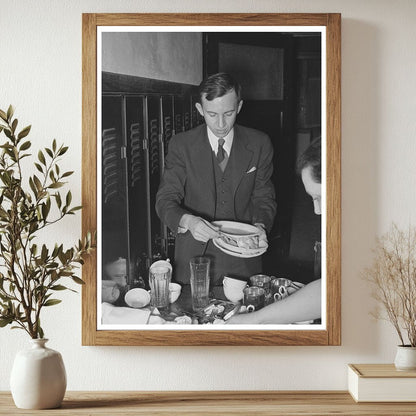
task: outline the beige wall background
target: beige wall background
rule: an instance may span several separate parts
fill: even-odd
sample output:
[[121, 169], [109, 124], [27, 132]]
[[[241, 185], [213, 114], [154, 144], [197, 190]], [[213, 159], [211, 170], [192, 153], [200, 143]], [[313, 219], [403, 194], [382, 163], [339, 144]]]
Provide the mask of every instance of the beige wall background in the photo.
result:
[[[342, 347], [81, 347], [81, 297], [72, 293], [64, 293], [64, 303], [45, 311], [44, 324], [50, 347], [61, 351], [66, 365], [69, 390], [223, 390], [346, 389], [346, 363], [393, 362], [397, 339], [388, 323], [374, 321], [368, 313], [374, 308], [369, 289], [358, 274], [370, 262], [375, 236], [387, 230], [392, 220], [403, 226], [416, 222], [415, 164], [416, 144], [416, 80], [414, 76], [416, 53], [413, 42], [416, 37], [416, 3], [412, 0], [257, 0], [210, 0], [153, 0], [84, 0], [60, 1], [0, 0], [0, 109], [14, 103], [21, 124], [33, 124], [31, 135], [34, 149], [48, 145], [55, 138], [71, 146], [61, 167], [77, 171], [70, 182], [76, 204], [81, 198], [81, 13], [89, 12], [342, 12]], [[8, 329], [0, 329], [0, 391], [9, 389], [8, 381], [13, 359], [17, 350], [28, 347], [25, 333]], [[51, 244], [57, 239], [66, 244], [72, 244], [80, 234], [80, 216], [70, 219], [45, 237]]]

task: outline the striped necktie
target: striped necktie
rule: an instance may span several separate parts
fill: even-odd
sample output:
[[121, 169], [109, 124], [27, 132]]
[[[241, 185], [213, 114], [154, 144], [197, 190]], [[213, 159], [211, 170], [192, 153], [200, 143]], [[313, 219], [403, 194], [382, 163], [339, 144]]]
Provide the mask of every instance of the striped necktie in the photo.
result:
[[225, 151], [223, 146], [224, 146], [225, 141], [223, 138], [219, 138], [221, 139], [218, 139], [218, 143], [217, 160], [220, 167], [222, 171], [224, 171], [228, 160], [228, 156], [226, 151]]

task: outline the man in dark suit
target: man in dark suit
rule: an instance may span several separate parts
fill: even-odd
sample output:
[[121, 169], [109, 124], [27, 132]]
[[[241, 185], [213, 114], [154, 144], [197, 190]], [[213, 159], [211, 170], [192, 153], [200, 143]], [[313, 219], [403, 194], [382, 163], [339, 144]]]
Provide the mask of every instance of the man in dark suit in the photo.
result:
[[241, 258], [227, 255], [214, 246], [212, 239], [218, 237], [218, 228], [210, 223], [215, 220], [226, 220], [243, 222], [256, 225], [263, 240], [267, 240], [266, 231], [271, 229], [276, 211], [275, 192], [270, 179], [273, 171], [273, 149], [269, 136], [259, 131], [236, 125], [235, 121], [243, 103], [241, 99], [241, 87], [231, 76], [225, 73], [211, 75], [199, 85], [199, 101], [195, 106], [205, 120], [205, 124], [174, 136], [170, 141], [164, 174], [156, 197], [156, 210], [160, 218], [176, 235], [174, 271], [176, 280], [187, 285], [190, 279], [189, 259], [197, 255], [205, 255], [211, 258], [211, 281], [214, 286], [222, 284], [222, 277], [226, 275], [245, 278], [262, 271], [261, 258]]

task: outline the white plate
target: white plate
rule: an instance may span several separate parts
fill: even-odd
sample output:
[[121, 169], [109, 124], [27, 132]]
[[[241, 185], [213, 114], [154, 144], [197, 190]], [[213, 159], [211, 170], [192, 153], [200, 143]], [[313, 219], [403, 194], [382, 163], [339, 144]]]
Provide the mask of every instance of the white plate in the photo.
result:
[[[256, 226], [249, 224], [239, 222], [229, 221], [216, 221], [212, 223], [212, 224], [220, 228], [221, 233], [232, 238], [250, 237], [259, 236], [259, 230]], [[221, 239], [220, 245], [224, 248], [230, 251], [242, 254], [247, 254], [251, 255], [262, 250], [267, 250], [268, 246], [265, 241], [260, 241], [258, 248], [251, 249], [233, 245], [228, 243], [223, 239]]]
[[[213, 241], [214, 245], [222, 251], [227, 254], [233, 256], [243, 258], [247, 258], [256, 257], [261, 255], [267, 251], [267, 247], [266, 247], [259, 249], [252, 250], [234, 251], [228, 249], [223, 245], [223, 241], [219, 239], [215, 238]], [[235, 249], [239, 249], [237, 247], [231, 246]]]
[[239, 222], [231, 221], [213, 221], [212, 224], [219, 227], [221, 232], [235, 237], [253, 235], [258, 235], [259, 231], [257, 227], [253, 225]]

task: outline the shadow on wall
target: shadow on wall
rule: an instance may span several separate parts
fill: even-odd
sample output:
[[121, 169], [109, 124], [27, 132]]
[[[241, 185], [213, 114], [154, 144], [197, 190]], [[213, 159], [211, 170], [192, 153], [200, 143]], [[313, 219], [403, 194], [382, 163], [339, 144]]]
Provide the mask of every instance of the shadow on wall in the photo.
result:
[[351, 348], [351, 352], [361, 356], [367, 354], [372, 356], [376, 354], [381, 342], [374, 319], [369, 315], [374, 304], [369, 299], [371, 291], [368, 285], [360, 276], [360, 271], [371, 263], [374, 238], [378, 231], [379, 210], [377, 202], [381, 191], [379, 176], [382, 167], [378, 165], [380, 125], [380, 78], [379, 69], [376, 63], [380, 61], [381, 40], [379, 28], [355, 19], [342, 19], [342, 176], [342, 341], [342, 346]]

